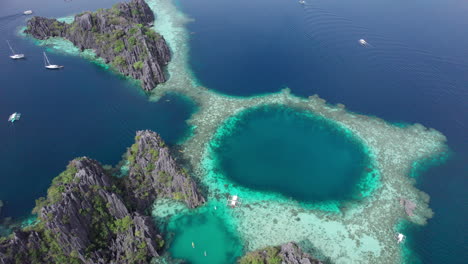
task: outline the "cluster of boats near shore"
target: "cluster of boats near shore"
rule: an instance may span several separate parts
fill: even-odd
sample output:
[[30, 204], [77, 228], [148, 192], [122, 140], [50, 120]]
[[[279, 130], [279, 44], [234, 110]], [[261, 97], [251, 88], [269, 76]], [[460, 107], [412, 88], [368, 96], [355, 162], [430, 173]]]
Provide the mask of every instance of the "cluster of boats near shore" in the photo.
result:
[[[47, 69], [51, 70], [55, 70], [63, 68], [64, 66], [51, 63], [45, 52], [43, 52], [44, 62], [44, 67]], [[27, 58], [24, 54], [16, 52], [13, 48], [8, 40], [6, 41], [11, 52], [10, 58], [14, 60], [21, 60]], [[16, 112], [12, 114], [11, 114], [8, 119], [9, 122], [13, 123], [16, 121], [20, 120], [21, 116], [21, 113]], [[22, 13], [25, 15], [29, 15], [33, 14], [33, 10], [27, 10]]]
[[[44, 67], [47, 69], [54, 70], [63, 68], [65, 66], [60, 65], [52, 64], [47, 56], [45, 52], [43, 52], [44, 62]], [[24, 54], [15, 52], [15, 51], [8, 40], [7, 39], [7, 43], [10, 49], [11, 53], [10, 57], [11, 59], [16, 60], [25, 59], [26, 57]]]

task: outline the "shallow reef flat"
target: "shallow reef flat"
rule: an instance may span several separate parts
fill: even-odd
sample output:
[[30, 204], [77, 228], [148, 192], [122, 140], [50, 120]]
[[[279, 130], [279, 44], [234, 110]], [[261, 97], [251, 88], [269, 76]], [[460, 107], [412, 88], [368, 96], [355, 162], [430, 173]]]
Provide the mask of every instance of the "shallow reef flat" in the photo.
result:
[[[242, 206], [232, 210], [219, 210], [218, 213], [232, 225], [248, 250], [255, 250], [270, 245], [278, 245], [295, 240], [306, 252], [311, 252], [318, 257], [327, 258], [334, 263], [404, 263], [404, 245], [397, 244], [395, 238], [402, 220], [423, 226], [433, 213], [428, 206], [429, 196], [414, 187], [415, 180], [410, 177], [417, 162], [443, 157], [447, 152], [446, 139], [441, 133], [418, 124], [402, 126], [393, 125], [379, 118], [355, 113], [346, 110], [344, 105], [331, 105], [316, 95], [305, 98], [294, 96], [288, 88], [276, 93], [244, 98], [223, 95], [199, 86], [188, 65], [189, 51], [189, 33], [184, 26], [191, 20], [177, 9], [172, 0], [149, 0], [148, 3], [156, 15], [154, 30], [164, 36], [173, 54], [172, 59], [168, 66], [169, 80], [152, 91], [151, 100], [156, 100], [166, 93], [173, 92], [185, 95], [196, 102], [199, 108], [189, 121], [193, 128], [193, 136], [184, 142], [182, 155], [189, 163], [208, 191], [208, 205], [224, 206], [226, 197], [230, 194], [238, 194], [243, 200]], [[362, 199], [345, 201], [334, 201], [315, 203], [297, 202], [278, 194], [258, 192], [233, 184], [215, 168], [216, 159], [213, 155], [212, 148], [220, 134], [227, 133], [243, 113], [264, 105], [280, 105], [307, 112], [319, 118], [323, 118], [363, 145], [371, 159], [373, 171], [361, 181]], [[158, 219], [186, 212], [170, 203], [165, 209], [164, 202], [159, 201], [153, 216]], [[404, 205], [416, 204], [409, 214]]]

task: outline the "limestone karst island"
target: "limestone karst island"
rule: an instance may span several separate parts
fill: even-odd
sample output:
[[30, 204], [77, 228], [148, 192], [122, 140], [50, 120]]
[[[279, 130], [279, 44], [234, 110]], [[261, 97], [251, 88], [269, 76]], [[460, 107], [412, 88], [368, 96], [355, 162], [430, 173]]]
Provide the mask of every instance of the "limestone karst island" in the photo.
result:
[[[468, 154], [463, 132], [468, 122], [463, 110], [467, 98], [461, 89], [468, 79], [461, 45], [446, 51], [420, 44], [435, 38], [425, 34], [407, 10], [420, 10], [419, 3], [398, 4], [385, 0], [377, 6], [368, 0], [359, 8], [347, 2], [262, 0], [257, 1], [169, 0], [38, 1], [26, 0], [19, 3], [9, 1], [0, 10], [0, 36], [6, 40], [0, 60], [2, 91], [0, 113], [6, 117], [0, 128], [0, 180], [0, 263], [147, 264], [235, 264], [464, 263], [466, 204], [463, 166]], [[423, 11], [413, 15], [449, 40], [461, 38], [447, 21], [432, 22], [433, 16]], [[467, 20], [451, 2], [443, 6], [454, 13], [452, 19]], [[431, 0], [424, 6], [433, 13], [442, 10], [439, 2]]]

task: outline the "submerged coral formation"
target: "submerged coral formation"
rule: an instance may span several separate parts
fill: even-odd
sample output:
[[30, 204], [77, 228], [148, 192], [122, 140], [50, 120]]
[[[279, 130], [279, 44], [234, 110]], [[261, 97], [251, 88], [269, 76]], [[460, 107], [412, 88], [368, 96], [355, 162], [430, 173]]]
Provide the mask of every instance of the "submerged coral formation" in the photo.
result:
[[[200, 180], [208, 190], [208, 201], [224, 206], [226, 197], [233, 193], [244, 199], [242, 206], [229, 210], [221, 210], [217, 213], [235, 227], [247, 250], [256, 250], [269, 246], [295, 241], [308, 246], [302, 249], [307, 252], [319, 252], [321, 256], [331, 259], [333, 263], [399, 263], [404, 255], [400, 244], [396, 243], [395, 235], [403, 218], [414, 224], [424, 225], [432, 213], [428, 206], [429, 196], [414, 187], [414, 180], [409, 177], [415, 162], [435, 157], [447, 151], [446, 139], [441, 133], [418, 124], [403, 127], [390, 124], [378, 118], [354, 113], [346, 110], [344, 105], [330, 105], [316, 95], [305, 98], [294, 96], [287, 88], [278, 93], [244, 98], [232, 97], [216, 93], [198, 85], [188, 66], [188, 33], [184, 26], [190, 20], [178, 10], [171, 0], [148, 0], [149, 7], [157, 14], [155, 31], [164, 36], [173, 53], [172, 62], [168, 65], [169, 79], [152, 91], [152, 99], [156, 100], [169, 91], [187, 95], [199, 105], [199, 111], [188, 121], [194, 128], [192, 137], [184, 143], [182, 157], [187, 160]], [[374, 168], [362, 181], [362, 199], [358, 201], [331, 201], [318, 204], [294, 201], [277, 194], [257, 192], [234, 184], [217, 170], [212, 148], [217, 135], [228, 132], [229, 125], [245, 111], [264, 105], [279, 105], [308, 112], [312, 115], [328, 120], [334, 126], [348, 134], [364, 146]], [[154, 218], [160, 219], [178, 213], [173, 203], [157, 203], [153, 211]], [[176, 197], [186, 201], [190, 193]], [[400, 198], [410, 202], [400, 203]], [[146, 194], [143, 189], [138, 195]], [[144, 172], [146, 165], [139, 169]]]

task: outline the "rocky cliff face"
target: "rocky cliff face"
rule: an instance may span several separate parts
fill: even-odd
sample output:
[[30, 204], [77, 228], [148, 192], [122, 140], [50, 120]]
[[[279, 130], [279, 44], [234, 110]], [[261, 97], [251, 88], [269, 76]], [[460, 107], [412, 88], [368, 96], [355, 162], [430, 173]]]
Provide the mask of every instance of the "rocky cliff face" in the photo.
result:
[[309, 255], [303, 252], [296, 244], [292, 243], [288, 243], [283, 245], [275, 247], [270, 247], [252, 252], [247, 253], [245, 256], [240, 259], [239, 264], [254, 264], [258, 263], [269, 264], [274, 264], [278, 263], [287, 264], [322, 264], [319, 260], [314, 259]]
[[137, 132], [136, 143], [127, 151], [127, 157], [131, 168], [128, 177], [125, 178], [125, 186], [132, 190], [130, 199], [138, 211], [149, 207], [156, 197], [165, 198], [171, 198], [185, 202], [189, 208], [194, 208], [204, 203], [204, 199], [199, 192], [193, 179], [185, 172], [179, 168], [174, 160], [170, 155], [169, 150], [161, 139], [156, 133], [147, 130]]
[[155, 19], [153, 13], [144, 0], [133, 0], [128, 3], [121, 3], [108, 10], [101, 9], [96, 12], [86, 12], [75, 16], [74, 22], [70, 25], [56, 20], [40, 17], [34, 17], [28, 21], [25, 33], [42, 40], [52, 37], [61, 37], [69, 40], [76, 46], [82, 50], [87, 49], [93, 49], [97, 55], [109, 63], [122, 74], [140, 80], [144, 90], [149, 91], [155, 88], [157, 84], [165, 82], [166, 78], [163, 67], [170, 61], [170, 51], [163, 37], [149, 28]]
[[[183, 200], [191, 207], [199, 205], [204, 201], [191, 178], [179, 170], [160, 137], [155, 132], [141, 131], [136, 136], [138, 148], [132, 147], [137, 152], [128, 154], [135, 158], [130, 165], [130, 174], [125, 178], [121, 179], [113, 177], [96, 161], [85, 157], [72, 160], [66, 170], [53, 180], [46, 198], [39, 199], [34, 212], [38, 213], [40, 223], [31, 228], [15, 232], [12, 237], [0, 240], [0, 264], [19, 263], [148, 263], [150, 259], [158, 256], [158, 251], [165, 243], [158, 233], [150, 217], [143, 214], [157, 197], [170, 197], [178, 199], [178, 193], [182, 194]], [[164, 172], [171, 176], [173, 181], [161, 183], [160, 172]], [[154, 153], [160, 153], [156, 157]]]

